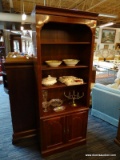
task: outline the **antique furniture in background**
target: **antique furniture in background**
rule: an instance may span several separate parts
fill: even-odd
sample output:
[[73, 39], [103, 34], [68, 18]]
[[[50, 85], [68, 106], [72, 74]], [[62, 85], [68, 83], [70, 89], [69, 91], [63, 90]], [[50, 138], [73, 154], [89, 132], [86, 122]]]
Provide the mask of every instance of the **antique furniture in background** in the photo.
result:
[[11, 52], [21, 52], [22, 51], [22, 47], [21, 42], [22, 44], [21, 39], [21, 35], [20, 34], [16, 35], [18, 34], [11, 34], [10, 36], [10, 40]]
[[36, 102], [37, 104], [36, 95], [37, 95], [36, 90], [35, 76], [33, 62], [32, 60], [26, 60], [28, 59], [22, 60], [18, 59], [18, 60], [13, 58], [13, 60], [6, 59], [5, 66], [5, 70], [7, 74], [8, 88], [9, 92], [10, 104], [11, 114], [13, 130], [13, 137], [12, 142], [15, 143], [19, 140], [23, 138], [29, 137], [36, 136], [37, 130], [36, 132], [37, 127], [36, 108]]

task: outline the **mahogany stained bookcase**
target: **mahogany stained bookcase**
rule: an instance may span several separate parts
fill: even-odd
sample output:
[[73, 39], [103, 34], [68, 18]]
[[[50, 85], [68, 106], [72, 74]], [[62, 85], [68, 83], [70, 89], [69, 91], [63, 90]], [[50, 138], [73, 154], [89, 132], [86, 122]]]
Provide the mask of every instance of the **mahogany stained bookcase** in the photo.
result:
[[[93, 13], [77, 11], [47, 7], [40, 6], [36, 6], [35, 11], [36, 23], [33, 32], [34, 43], [34, 47], [36, 52], [36, 57], [34, 61], [35, 67], [37, 85], [38, 95], [38, 111], [39, 131], [39, 135], [41, 152], [42, 156], [47, 156], [51, 154], [71, 148], [86, 143], [86, 139], [87, 127], [89, 104], [90, 96], [90, 82], [92, 70], [93, 53], [96, 23], [98, 15]], [[43, 100], [42, 91], [46, 90], [48, 94], [47, 100], [56, 99], [58, 98], [63, 100], [63, 106], [65, 106], [65, 110], [60, 112], [54, 112], [53, 108], [50, 106], [48, 112], [44, 112], [42, 105]], [[78, 59], [81, 61], [75, 66], [67, 66], [63, 63], [58, 67], [50, 67], [46, 65], [45, 60], [56, 60], [71, 59]], [[72, 76], [70, 75], [84, 79], [84, 84], [78, 85], [67, 86], [64, 84], [59, 82], [58, 80], [60, 76]], [[69, 94], [67, 93], [75, 91], [75, 93], [79, 92], [80, 96], [83, 92], [84, 96], [82, 98], [76, 101], [77, 105], [76, 107], [72, 107], [69, 102], [70, 102], [64, 95], [64, 93]], [[48, 76], [49, 74], [53, 77], [57, 77], [57, 83], [50, 86], [46, 86], [42, 85], [42, 79]]]

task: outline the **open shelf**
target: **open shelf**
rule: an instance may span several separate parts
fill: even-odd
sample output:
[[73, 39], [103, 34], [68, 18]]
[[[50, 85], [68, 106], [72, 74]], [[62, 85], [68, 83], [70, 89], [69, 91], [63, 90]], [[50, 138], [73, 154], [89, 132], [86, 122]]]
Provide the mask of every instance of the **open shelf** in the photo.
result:
[[57, 67], [51, 67], [47, 65], [42, 65], [42, 70], [54, 70], [67, 69], [80, 68], [88, 68], [88, 66], [82, 65], [71, 66], [61, 65]]
[[59, 112], [56, 112], [52, 109], [55, 107], [50, 106], [48, 110], [48, 112], [43, 112], [43, 116], [42, 114], [41, 119], [50, 118], [56, 116], [61, 116], [67, 114], [72, 114], [70, 113], [74, 114], [74, 112], [76, 112], [77, 110], [77, 112], [85, 110], [88, 111], [88, 108], [85, 106], [81, 104], [77, 104], [77, 106], [76, 107], [72, 106], [69, 104], [70, 105], [66, 104], [68, 105], [64, 104], [61, 106], [65, 106], [65, 109], [64, 110]]
[[83, 84], [76, 85], [72, 85], [68, 86], [60, 82], [57, 82], [56, 84], [49, 86], [42, 86], [42, 90], [43, 88], [45, 90], [46, 88], [46, 90], [51, 89], [63, 88], [77, 86], [84, 85], [88, 84], [84, 82]]

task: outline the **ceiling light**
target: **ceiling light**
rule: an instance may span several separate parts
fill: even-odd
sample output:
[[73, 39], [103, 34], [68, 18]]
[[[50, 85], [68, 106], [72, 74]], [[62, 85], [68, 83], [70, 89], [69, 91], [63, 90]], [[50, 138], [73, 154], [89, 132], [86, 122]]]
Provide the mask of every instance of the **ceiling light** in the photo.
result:
[[3, 42], [4, 40], [3, 36], [1, 36], [0, 42]]
[[23, 10], [22, 19], [23, 21], [26, 20], [27, 16], [24, 11], [24, 1], [23, 3]]
[[110, 26], [114, 24], [113, 22], [109, 22], [111, 23], [107, 23], [99, 26], [99, 27], [103, 27]]
[[22, 25], [20, 29], [23, 30], [24, 30], [24, 27]]
[[26, 20], [27, 15], [24, 13], [22, 15], [22, 20]]
[[117, 18], [117, 15], [104, 14], [99, 14], [98, 16], [111, 18]]

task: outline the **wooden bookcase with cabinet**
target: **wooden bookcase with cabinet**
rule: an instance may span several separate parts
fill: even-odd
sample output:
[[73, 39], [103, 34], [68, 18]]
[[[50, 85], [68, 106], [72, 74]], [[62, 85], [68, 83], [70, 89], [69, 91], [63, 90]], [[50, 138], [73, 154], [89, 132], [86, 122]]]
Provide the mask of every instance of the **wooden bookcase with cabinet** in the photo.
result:
[[[38, 91], [38, 106], [39, 110], [38, 113], [39, 129], [39, 133], [41, 153], [44, 157], [54, 153], [80, 145], [86, 143], [87, 124], [88, 118], [89, 103], [90, 95], [90, 82], [92, 70], [93, 50], [96, 23], [97, 19], [97, 14], [90, 13], [70, 10], [64, 9], [53, 8], [40, 6], [36, 6], [36, 27], [34, 27], [36, 31], [33, 35], [35, 42], [34, 46], [36, 50], [35, 66], [36, 76]], [[58, 98], [63, 100], [63, 106], [65, 106], [65, 110], [56, 113], [50, 105], [48, 112], [44, 112], [42, 105], [43, 100], [42, 91], [46, 90], [48, 94], [47, 101], [49, 101], [52, 99], [58, 99]], [[67, 66], [63, 63], [58, 67], [50, 67], [46, 65], [45, 60], [62, 60], [64, 59], [78, 59], [81, 61], [75, 66]], [[67, 86], [58, 80], [60, 76], [73, 76], [81, 78], [84, 80], [84, 83], [80, 85]], [[81, 94], [79, 95], [85, 94], [82, 98], [76, 101], [77, 105], [76, 107], [72, 107], [69, 100], [64, 96], [64, 93], [68, 94], [73, 92]], [[43, 78], [47, 77], [49, 74], [53, 77], [57, 77], [57, 83], [53, 85], [49, 86], [45, 86], [41, 83]]]

